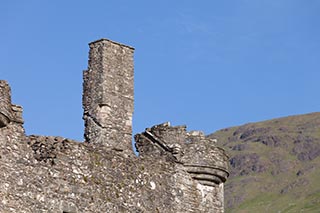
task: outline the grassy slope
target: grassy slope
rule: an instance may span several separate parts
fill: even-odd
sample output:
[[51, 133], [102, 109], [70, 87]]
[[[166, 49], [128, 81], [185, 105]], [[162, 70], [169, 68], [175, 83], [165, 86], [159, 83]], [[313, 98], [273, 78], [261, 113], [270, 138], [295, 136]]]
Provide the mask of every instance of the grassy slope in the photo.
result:
[[208, 136], [212, 138], [217, 138], [219, 146], [224, 147], [229, 154], [231, 167], [230, 168], [231, 174], [225, 186], [225, 192], [226, 212], [320, 212], [320, 113], [312, 113], [304, 115], [293, 116], [256, 123], [247, 124], [242, 126], [229, 128], [218, 131]]

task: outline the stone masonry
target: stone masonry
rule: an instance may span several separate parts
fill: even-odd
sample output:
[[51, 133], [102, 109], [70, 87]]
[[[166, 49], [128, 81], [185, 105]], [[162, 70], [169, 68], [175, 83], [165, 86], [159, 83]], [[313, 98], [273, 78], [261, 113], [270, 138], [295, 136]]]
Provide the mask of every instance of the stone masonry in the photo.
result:
[[61, 137], [49, 136], [25, 135], [22, 116], [22, 107], [11, 104], [11, 94], [9, 85], [6, 81], [0, 80], [0, 212], [50, 212], [55, 213], [98, 212], [224, 212], [223, 185], [228, 176], [228, 157], [223, 149], [216, 146], [216, 141], [208, 138], [200, 131], [186, 132], [186, 126], [172, 126], [168, 123], [156, 125], [135, 136], [136, 146], [139, 156], [135, 155], [131, 147], [133, 102], [133, 48], [105, 39], [90, 43], [89, 62], [88, 69], [84, 71], [83, 96], [83, 103], [85, 128], [84, 135], [86, 141], [82, 143]]
[[124, 150], [131, 150], [132, 130], [133, 98], [133, 48], [103, 39], [90, 43], [89, 64], [88, 70], [84, 71], [83, 98], [83, 102], [85, 127], [85, 138], [88, 143], [99, 143], [106, 146]]

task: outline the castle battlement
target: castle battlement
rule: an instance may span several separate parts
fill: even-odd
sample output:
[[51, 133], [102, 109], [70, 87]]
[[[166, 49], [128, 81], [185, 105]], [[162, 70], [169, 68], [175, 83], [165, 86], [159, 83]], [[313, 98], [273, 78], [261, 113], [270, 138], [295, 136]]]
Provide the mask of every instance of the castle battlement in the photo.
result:
[[0, 81], [0, 208], [2, 212], [52, 212], [56, 213], [99, 212], [224, 212], [224, 198], [223, 185], [228, 176], [228, 157], [223, 149], [216, 146], [216, 141], [208, 138], [200, 131], [186, 132], [186, 126], [171, 126], [169, 122], [154, 126], [135, 136], [136, 146], [139, 156], [135, 155], [131, 147], [132, 133], [132, 120], [134, 99], [133, 80], [134, 75], [133, 60], [134, 48], [106, 39], [100, 39], [89, 44], [90, 49], [89, 54], [88, 68], [83, 73], [83, 117], [85, 124], [84, 136], [86, 141], [82, 143], [58, 136], [48, 136], [26, 135], [23, 126], [22, 107], [12, 104], [10, 88], [6, 81]]

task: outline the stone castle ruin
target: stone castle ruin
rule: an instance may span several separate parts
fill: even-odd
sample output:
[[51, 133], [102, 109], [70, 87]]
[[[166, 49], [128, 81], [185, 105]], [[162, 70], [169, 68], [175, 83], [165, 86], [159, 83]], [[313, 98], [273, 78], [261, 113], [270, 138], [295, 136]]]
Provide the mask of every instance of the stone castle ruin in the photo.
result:
[[90, 43], [89, 62], [88, 68], [83, 74], [83, 102], [85, 129], [85, 142], [81, 143], [61, 137], [30, 135], [26, 135], [23, 126], [22, 107], [12, 104], [10, 88], [6, 81], [0, 80], [0, 212], [23, 212], [27, 213], [42, 212], [67, 213], [86, 212], [224, 212], [224, 201], [223, 185], [228, 176], [228, 158], [224, 150], [216, 146], [215, 141], [205, 137], [203, 133], [198, 131], [186, 132], [186, 126], [171, 126], [165, 123], [148, 128], [142, 133], [135, 135], [136, 146], [139, 156], [135, 155], [131, 147], [132, 133], [132, 116], [134, 103], [133, 94], [133, 48], [105, 39]]

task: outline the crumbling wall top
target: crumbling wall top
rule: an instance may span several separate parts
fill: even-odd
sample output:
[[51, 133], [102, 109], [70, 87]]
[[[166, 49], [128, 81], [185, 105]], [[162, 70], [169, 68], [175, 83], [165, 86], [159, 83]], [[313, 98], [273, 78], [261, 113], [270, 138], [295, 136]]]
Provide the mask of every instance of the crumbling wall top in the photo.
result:
[[11, 90], [9, 85], [7, 81], [3, 80], [0, 80], [0, 128], [3, 127], [7, 126], [10, 122], [14, 122], [23, 123], [22, 114], [22, 107], [11, 103]]
[[113, 41], [109, 39], [104, 38], [100, 38], [102, 39], [99, 39], [89, 43], [89, 46], [94, 45], [94, 44], [102, 42], [102, 43], [104, 42], [108, 43], [109, 42], [125, 47], [129, 48], [133, 50], [135, 49], [135, 48], [128, 45], [123, 44], [118, 42]]

